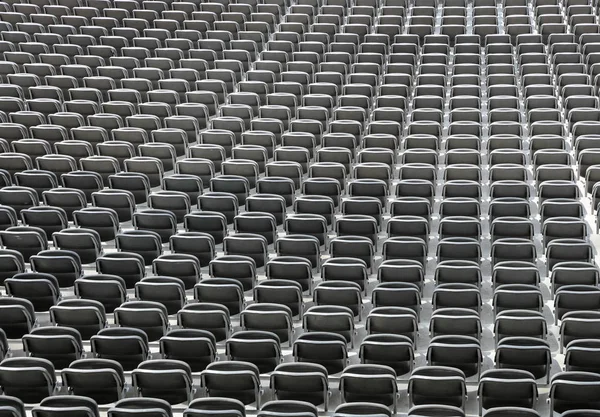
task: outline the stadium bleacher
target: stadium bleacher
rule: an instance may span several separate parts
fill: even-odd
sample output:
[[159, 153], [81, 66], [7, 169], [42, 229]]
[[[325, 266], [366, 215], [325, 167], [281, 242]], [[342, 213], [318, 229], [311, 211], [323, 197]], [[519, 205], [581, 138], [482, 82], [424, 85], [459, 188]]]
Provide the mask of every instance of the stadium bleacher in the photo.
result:
[[0, 417], [469, 417], [600, 417], [600, 269], [595, 261], [600, 197], [600, 12], [594, 0], [9, 0], [0, 2], [0, 413]]

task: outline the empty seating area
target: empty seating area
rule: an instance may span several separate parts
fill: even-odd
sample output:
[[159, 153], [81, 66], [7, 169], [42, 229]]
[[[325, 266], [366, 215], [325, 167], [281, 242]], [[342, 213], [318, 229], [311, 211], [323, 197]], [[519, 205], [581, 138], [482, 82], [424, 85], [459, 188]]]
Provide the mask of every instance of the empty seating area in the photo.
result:
[[600, 10], [593, 0], [0, 0], [0, 403], [0, 417], [396, 417], [600, 417], [600, 275], [594, 242], [600, 225]]

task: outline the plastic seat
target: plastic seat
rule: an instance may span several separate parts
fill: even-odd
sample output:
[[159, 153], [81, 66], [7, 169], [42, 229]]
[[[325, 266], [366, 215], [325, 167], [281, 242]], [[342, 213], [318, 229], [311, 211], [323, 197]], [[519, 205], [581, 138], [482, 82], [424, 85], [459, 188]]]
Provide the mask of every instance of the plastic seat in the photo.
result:
[[26, 403], [38, 403], [45, 398], [51, 395], [56, 386], [56, 378], [54, 372], [54, 367], [50, 361], [40, 358], [8, 358], [3, 361], [0, 367], [0, 383], [6, 395], [13, 396]]

